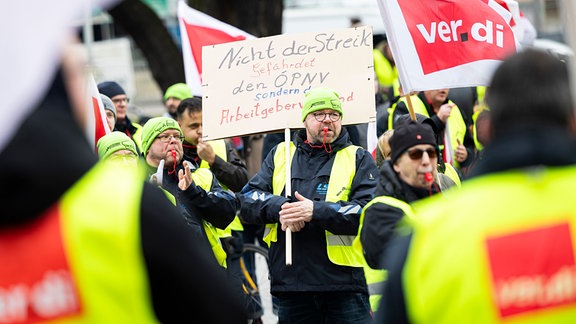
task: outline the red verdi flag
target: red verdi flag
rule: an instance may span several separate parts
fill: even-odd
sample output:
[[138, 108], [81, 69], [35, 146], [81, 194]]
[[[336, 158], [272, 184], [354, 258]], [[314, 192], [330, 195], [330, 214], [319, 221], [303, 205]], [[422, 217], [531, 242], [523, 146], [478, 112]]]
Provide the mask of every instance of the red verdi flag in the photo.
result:
[[393, 55], [399, 70], [399, 76], [404, 92], [422, 90], [483, 85], [487, 84], [495, 67], [510, 54], [517, 51], [517, 40], [510, 25], [511, 13], [492, 0], [379, 0], [380, 7]]
[[88, 140], [97, 153], [97, 147], [96, 145], [99, 139], [110, 132], [103, 104], [101, 100], [95, 80], [92, 74], [87, 75], [87, 96], [86, 123], [85, 132]]
[[202, 57], [202, 46], [212, 45], [247, 39], [255, 38], [254, 36], [203, 13], [188, 6], [184, 1], [180, 1], [178, 5], [178, 13], [182, 43], [182, 48], [185, 70], [186, 82], [191, 89], [194, 95], [201, 95]]

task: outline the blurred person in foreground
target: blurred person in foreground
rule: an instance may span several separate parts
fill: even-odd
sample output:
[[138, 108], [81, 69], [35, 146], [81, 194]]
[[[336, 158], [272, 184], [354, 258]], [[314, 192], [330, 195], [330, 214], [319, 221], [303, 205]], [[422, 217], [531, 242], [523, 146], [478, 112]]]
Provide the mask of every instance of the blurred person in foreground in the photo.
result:
[[[61, 42], [75, 16], [72, 12], [81, 13], [86, 4], [80, 1], [66, 1], [46, 4], [36, 0], [34, 11], [26, 10], [30, 2], [0, 3], [0, 20], [17, 25], [0, 31], [0, 42], [15, 44], [2, 53], [7, 60], [0, 62], [0, 70], [10, 72], [11, 66], [31, 68], [35, 73], [31, 76], [24, 71], [15, 79], [13, 73], [3, 74], [1, 78], [11, 92], [5, 93], [7, 107], [35, 82], [36, 93], [14, 113], [4, 111], [3, 118], [13, 123], [14, 127], [2, 127], [0, 135], [0, 201], [4, 209], [0, 221], [0, 298], [3, 306], [0, 312], [0, 323], [34, 322], [107, 323], [198, 322], [242, 323], [244, 318], [237, 300], [233, 298], [224, 273], [208, 253], [196, 248], [198, 242], [189, 236], [185, 221], [158, 189], [145, 183], [144, 175], [136, 169], [117, 168], [105, 163], [97, 163], [97, 157], [81, 129], [86, 119], [83, 65], [78, 52], [63, 51]], [[20, 11], [44, 28], [17, 28], [19, 21], [28, 24], [27, 19], [10, 19]], [[36, 36], [41, 32], [41, 41], [34, 43], [34, 51], [27, 51], [26, 45], [11, 40]], [[47, 158], [40, 160], [29, 158], [30, 152]]]
[[490, 111], [491, 138], [480, 161], [468, 181], [457, 191], [449, 191], [413, 206], [416, 212], [411, 233], [396, 238], [383, 261], [389, 272], [382, 302], [376, 315], [377, 323], [491, 323], [512, 321], [516, 323], [571, 323], [576, 317], [576, 265], [574, 257], [575, 243], [576, 205], [571, 202], [576, 186], [576, 152], [574, 106], [571, 96], [566, 65], [549, 54], [528, 49], [505, 60], [495, 72], [486, 98]]

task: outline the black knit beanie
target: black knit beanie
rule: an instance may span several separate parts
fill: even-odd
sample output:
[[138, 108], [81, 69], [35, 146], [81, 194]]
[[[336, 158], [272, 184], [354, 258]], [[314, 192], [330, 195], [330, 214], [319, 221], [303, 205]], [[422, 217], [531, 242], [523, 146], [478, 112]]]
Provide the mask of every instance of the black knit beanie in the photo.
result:
[[106, 82], [102, 82], [97, 85], [99, 93], [103, 94], [109, 97], [109, 98], [113, 98], [114, 96], [126, 94], [126, 93], [122, 87], [117, 83], [113, 81], [104, 81]]
[[395, 127], [392, 137], [389, 139], [389, 143], [391, 151], [391, 161], [393, 163], [407, 150], [411, 147], [420, 144], [429, 144], [436, 147], [437, 145], [434, 133], [429, 125], [425, 124], [421, 124], [415, 121], [411, 121], [396, 128]]

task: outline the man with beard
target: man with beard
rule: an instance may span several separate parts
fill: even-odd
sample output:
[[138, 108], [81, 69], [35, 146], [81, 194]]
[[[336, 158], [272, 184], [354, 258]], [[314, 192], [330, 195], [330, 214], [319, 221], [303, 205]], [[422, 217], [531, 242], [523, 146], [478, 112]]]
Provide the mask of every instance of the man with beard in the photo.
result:
[[[342, 128], [343, 109], [339, 95], [332, 89], [323, 87], [309, 90], [303, 100], [302, 119], [305, 129], [296, 132], [290, 146], [291, 187], [295, 193], [289, 192], [286, 198], [286, 142], [279, 143], [267, 156], [260, 171], [254, 176], [238, 195], [241, 202], [241, 216], [246, 223], [266, 224], [265, 240], [269, 245], [271, 292], [277, 298], [279, 309], [279, 321], [289, 323], [301, 322], [314, 323], [344, 322], [351, 323], [371, 323], [370, 309], [363, 267], [363, 255], [352, 248], [352, 242], [358, 231], [360, 213], [363, 206], [372, 199], [376, 184], [377, 168], [369, 152], [351, 144], [347, 131]], [[293, 248], [293, 264], [286, 267], [285, 250]], [[278, 232], [290, 229], [291, 245], [287, 245], [287, 236]]]

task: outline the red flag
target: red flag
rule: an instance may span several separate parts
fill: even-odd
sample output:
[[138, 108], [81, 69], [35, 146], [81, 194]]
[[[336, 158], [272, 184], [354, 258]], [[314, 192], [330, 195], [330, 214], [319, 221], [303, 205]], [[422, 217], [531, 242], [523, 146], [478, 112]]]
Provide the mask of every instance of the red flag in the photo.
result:
[[182, 48], [185, 70], [186, 82], [192, 90], [193, 95], [201, 95], [202, 57], [201, 51], [203, 46], [213, 45], [218, 44], [241, 40], [250, 39], [255, 37], [235, 27], [220, 21], [188, 6], [184, 1], [180, 1], [178, 5], [178, 15], [180, 26], [180, 30], [182, 41]]
[[88, 98], [86, 114], [86, 125], [85, 130], [88, 141], [94, 148], [97, 153], [97, 147], [96, 145], [99, 139], [110, 132], [103, 104], [100, 97], [95, 80], [91, 73], [87, 78], [87, 96]]
[[404, 92], [434, 89], [484, 85], [488, 84], [492, 73], [499, 63], [509, 55], [517, 51], [517, 40], [510, 23], [511, 13], [492, 0], [463, 1], [459, 0], [378, 0], [391, 47], [397, 65]]
[[373, 121], [368, 123], [366, 138], [367, 140], [367, 148], [366, 148], [371, 154], [375, 161], [376, 160], [377, 148], [378, 144], [377, 127], [376, 123], [377, 122]]

